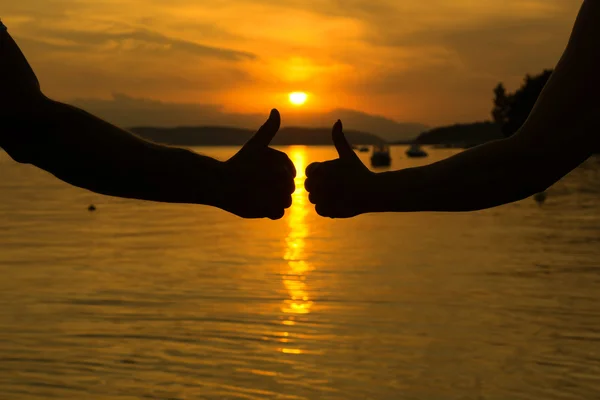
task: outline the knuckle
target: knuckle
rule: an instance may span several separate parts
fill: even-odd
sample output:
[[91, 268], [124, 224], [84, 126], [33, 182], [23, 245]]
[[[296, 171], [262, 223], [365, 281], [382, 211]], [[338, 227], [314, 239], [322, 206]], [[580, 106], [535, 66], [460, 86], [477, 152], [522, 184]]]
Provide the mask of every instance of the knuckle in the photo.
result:
[[322, 163], [316, 162], [311, 164], [307, 167], [305, 172], [307, 177], [313, 176], [321, 164]]
[[291, 161], [288, 156], [284, 153], [280, 151], [269, 148], [269, 152], [273, 158], [274, 159], [278, 162], [283, 163], [291, 162]]
[[306, 179], [304, 183], [305, 190], [310, 193], [311, 192], [313, 191], [313, 180], [311, 179]]
[[317, 204], [315, 208], [318, 215], [322, 216], [323, 217], [328, 217], [329, 215], [329, 211], [327, 207], [325, 205], [321, 204]]
[[293, 162], [292, 163], [290, 159], [289, 163], [289, 167], [288, 167], [291, 173], [293, 179], [297, 177], [297, 171], [295, 166]]
[[272, 213], [269, 217], [272, 220], [278, 220], [283, 218], [285, 214], [285, 209], [281, 209]]
[[292, 179], [288, 184], [288, 189], [287, 191], [289, 195], [293, 194], [296, 190], [296, 186], [294, 180]]

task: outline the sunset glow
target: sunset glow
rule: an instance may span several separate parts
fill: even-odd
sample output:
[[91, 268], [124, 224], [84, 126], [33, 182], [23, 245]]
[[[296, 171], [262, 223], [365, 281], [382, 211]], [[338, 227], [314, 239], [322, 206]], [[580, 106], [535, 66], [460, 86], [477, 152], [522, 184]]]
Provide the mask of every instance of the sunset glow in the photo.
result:
[[302, 92], [294, 92], [289, 94], [289, 100], [293, 105], [300, 106], [305, 104], [307, 100], [308, 96], [306, 93]]
[[288, 266], [282, 275], [284, 277], [283, 282], [289, 294], [289, 298], [285, 300], [282, 311], [292, 317], [297, 314], [310, 314], [313, 303], [306, 281], [306, 277], [314, 268], [308, 261], [305, 253], [306, 239], [309, 234], [309, 226], [306, 221], [306, 217], [310, 211], [310, 205], [307, 200], [307, 194], [304, 188], [306, 161], [306, 151], [304, 147], [297, 146], [290, 149], [290, 157], [293, 162], [298, 173], [295, 179], [296, 189], [293, 195], [293, 204], [289, 211], [289, 233], [287, 237], [284, 258], [287, 262]]
[[[263, 116], [273, 107], [303, 108], [294, 125], [318, 126], [341, 117], [356, 129], [368, 129], [340, 115], [327, 115], [338, 110], [352, 110], [356, 116], [383, 117], [399, 122], [414, 122], [430, 126], [490, 119], [492, 89], [501, 81], [513, 91], [525, 76], [553, 67], [562, 53], [580, 3], [561, 0], [500, 1], [444, 0], [429, 2], [416, 1], [358, 0], [347, 5], [335, 2], [275, 2], [268, 0], [202, 1], [181, 0], [144, 2], [133, 0], [92, 2], [33, 0], [29, 2], [3, 2], [2, 19], [32, 64], [48, 97], [74, 103], [119, 125], [238, 125], [254, 129], [262, 123]], [[305, 91], [289, 94], [291, 87], [300, 88]]]

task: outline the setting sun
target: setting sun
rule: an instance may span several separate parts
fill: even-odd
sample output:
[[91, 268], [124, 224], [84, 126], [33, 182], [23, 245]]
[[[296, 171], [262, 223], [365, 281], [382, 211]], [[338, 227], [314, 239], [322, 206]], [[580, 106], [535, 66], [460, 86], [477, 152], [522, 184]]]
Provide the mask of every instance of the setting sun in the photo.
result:
[[299, 106], [305, 104], [307, 100], [308, 96], [306, 93], [302, 92], [294, 92], [289, 94], [289, 101], [293, 104]]

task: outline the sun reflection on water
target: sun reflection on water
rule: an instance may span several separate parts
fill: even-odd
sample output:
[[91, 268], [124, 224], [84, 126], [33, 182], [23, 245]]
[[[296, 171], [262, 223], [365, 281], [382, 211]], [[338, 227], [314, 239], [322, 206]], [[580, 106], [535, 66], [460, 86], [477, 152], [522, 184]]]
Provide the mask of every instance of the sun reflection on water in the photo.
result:
[[[291, 148], [290, 157], [297, 169], [296, 189], [293, 195], [293, 204], [289, 211], [289, 223], [290, 231], [286, 239], [286, 246], [284, 258], [287, 262], [287, 270], [283, 275], [283, 282], [289, 294], [282, 307], [282, 312], [286, 313], [286, 319], [281, 322], [287, 327], [295, 325], [297, 316], [309, 314], [313, 305], [306, 283], [306, 277], [314, 268], [306, 261], [305, 248], [306, 244], [305, 239], [309, 233], [309, 226], [306, 222], [306, 217], [309, 212], [309, 206], [306, 192], [304, 188], [306, 161], [306, 148], [300, 146]], [[302, 354], [302, 350], [289, 348], [279, 349], [285, 354]]]

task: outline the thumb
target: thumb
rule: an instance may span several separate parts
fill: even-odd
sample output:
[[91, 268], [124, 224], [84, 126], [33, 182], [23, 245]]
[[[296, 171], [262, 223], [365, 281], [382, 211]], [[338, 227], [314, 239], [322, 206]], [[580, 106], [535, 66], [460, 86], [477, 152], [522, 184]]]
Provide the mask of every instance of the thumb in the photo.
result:
[[279, 112], [275, 109], [273, 109], [270, 114], [269, 118], [249, 141], [247, 144], [248, 145], [256, 147], [260, 146], [267, 147], [275, 136], [280, 127], [281, 121]]
[[342, 123], [339, 119], [333, 127], [332, 136], [333, 141], [340, 158], [343, 159], [345, 158], [356, 157], [356, 155], [350, 144], [348, 142], [343, 132], [343, 127]]

